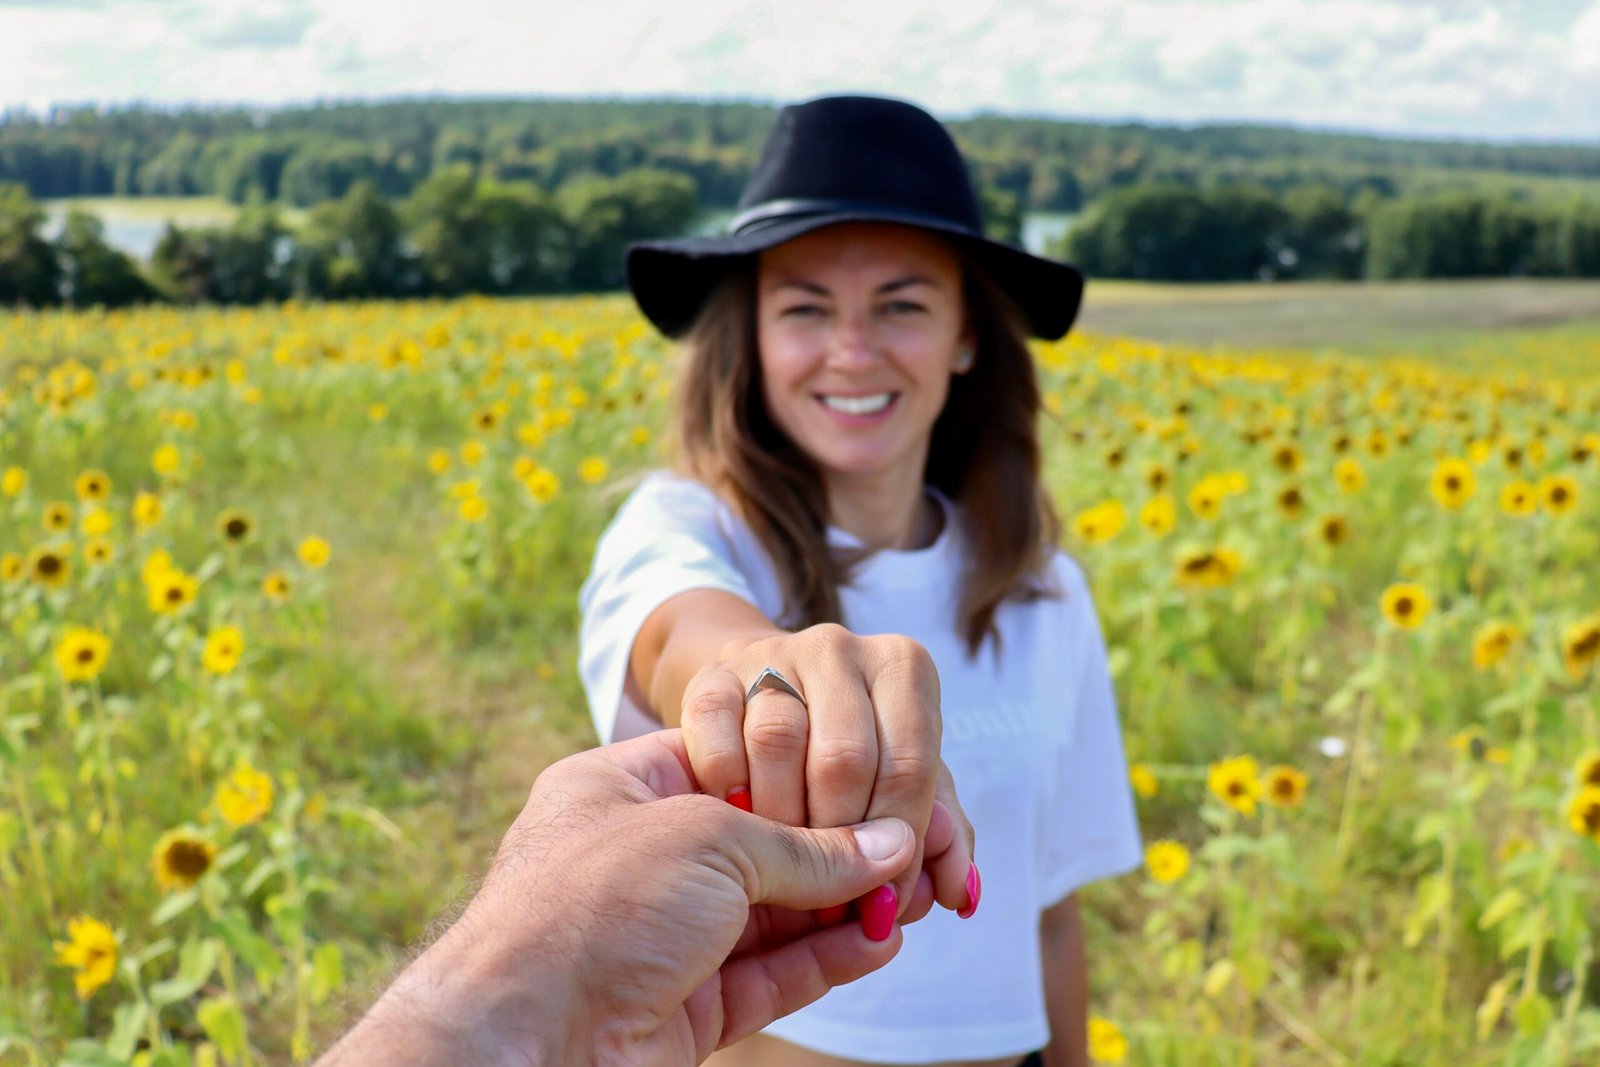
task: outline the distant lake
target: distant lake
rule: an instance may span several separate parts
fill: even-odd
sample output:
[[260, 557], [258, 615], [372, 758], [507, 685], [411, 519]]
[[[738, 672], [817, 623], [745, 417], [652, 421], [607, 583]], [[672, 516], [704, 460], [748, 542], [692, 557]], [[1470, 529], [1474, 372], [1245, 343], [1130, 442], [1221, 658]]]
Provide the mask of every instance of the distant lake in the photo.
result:
[[237, 214], [238, 208], [218, 198], [204, 197], [182, 198], [78, 198], [43, 201], [47, 217], [44, 234], [52, 239], [59, 235], [69, 209], [77, 207], [101, 218], [108, 244], [142, 260], [148, 260], [170, 220], [183, 228], [226, 225]]
[[[52, 239], [59, 234], [69, 208], [77, 206], [98, 216], [104, 225], [106, 239], [111, 245], [139, 259], [148, 261], [169, 220], [184, 228], [226, 225], [237, 213], [238, 207], [216, 198], [88, 198], [44, 201], [47, 217], [45, 235]], [[1022, 241], [1027, 250], [1039, 255], [1069, 230], [1076, 215], [1067, 213], [1040, 212], [1024, 214]], [[700, 234], [718, 233], [734, 212], [722, 210], [705, 213], [690, 230]], [[287, 211], [285, 217], [291, 221], [299, 212]]]

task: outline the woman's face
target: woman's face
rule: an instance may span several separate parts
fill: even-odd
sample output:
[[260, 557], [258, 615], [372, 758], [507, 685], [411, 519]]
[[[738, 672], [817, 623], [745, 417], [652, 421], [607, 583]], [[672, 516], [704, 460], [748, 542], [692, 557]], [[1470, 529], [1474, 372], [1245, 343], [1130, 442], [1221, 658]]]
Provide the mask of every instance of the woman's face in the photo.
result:
[[849, 223], [823, 228], [761, 253], [757, 274], [757, 328], [765, 405], [772, 420], [822, 468], [830, 489], [921, 482], [933, 424], [942, 410], [960, 352], [971, 344], [964, 317], [961, 267], [950, 245], [924, 230], [888, 224]]

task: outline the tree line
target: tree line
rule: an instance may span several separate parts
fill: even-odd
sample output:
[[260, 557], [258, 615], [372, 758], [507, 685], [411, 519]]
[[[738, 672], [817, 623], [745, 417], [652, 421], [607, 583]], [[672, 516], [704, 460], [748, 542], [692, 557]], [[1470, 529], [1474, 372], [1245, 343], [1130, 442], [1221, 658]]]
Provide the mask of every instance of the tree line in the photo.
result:
[[1107, 194], [1084, 213], [1053, 252], [1081, 266], [1090, 276], [1171, 281], [1447, 278], [1481, 276], [1600, 277], [1600, 196], [1519, 200], [1505, 193], [1467, 191], [1386, 198], [1369, 193], [1349, 200], [1337, 188], [1304, 185], [1280, 194], [1259, 186], [1220, 185], [1205, 189], [1154, 183]]
[[476, 177], [469, 166], [457, 165], [434, 174], [402, 201], [387, 199], [371, 181], [359, 181], [340, 198], [316, 205], [299, 226], [288, 226], [278, 205], [252, 200], [227, 226], [184, 228], [168, 225], [147, 263], [139, 263], [106, 242], [102, 223], [87, 212], [72, 210], [54, 240], [44, 236], [45, 211], [21, 185], [0, 183], [0, 305], [118, 306], [156, 300], [190, 303], [249, 304], [288, 299], [351, 299], [614, 290], [623, 286], [623, 250], [629, 242], [685, 232], [699, 211], [692, 185], [683, 175], [643, 167], [611, 177], [580, 176], [549, 193], [528, 182], [502, 182]]
[[[342, 197], [361, 181], [393, 200], [408, 197], [434, 174], [464, 164], [479, 178], [555, 189], [584, 174], [614, 177], [644, 167], [687, 177], [702, 208], [731, 207], [748, 177], [775, 112], [770, 106], [741, 103], [524, 99], [422, 99], [273, 109], [60, 106], [39, 115], [18, 108], [0, 112], [0, 181], [20, 182], [34, 197], [215, 195], [241, 205], [254, 198], [305, 208]], [[1175, 184], [1198, 189], [1220, 184], [1252, 184], [1279, 193], [1305, 185], [1331, 185], [1349, 199], [1366, 192], [1392, 198], [1466, 188], [1527, 196], [1575, 189], [1600, 177], [1600, 146], [1478, 143], [1402, 139], [1260, 126], [1174, 127], [1074, 122], [982, 115], [949, 123], [980, 184], [1015, 200], [1021, 210], [1074, 212], [1109, 192], [1138, 185]]]
[[[74, 209], [54, 239], [43, 236], [46, 212], [20, 184], [0, 184], [0, 305], [118, 306], [160, 300], [184, 303], [251, 304], [291, 298], [325, 300], [616, 290], [622, 286], [623, 251], [629, 242], [686, 232], [699, 210], [691, 183], [681, 175], [645, 167], [613, 177], [574, 178], [550, 194], [528, 182], [502, 182], [476, 177], [469, 166], [459, 164], [434, 175], [403, 200], [390, 201], [369, 181], [358, 182], [344, 196], [315, 206], [298, 226], [288, 225], [279, 206], [253, 200], [226, 226], [183, 228], [169, 224], [147, 263], [140, 263], [108, 244], [98, 218]], [[1205, 189], [1149, 184], [1107, 194], [1085, 212], [1052, 252], [1098, 277], [1169, 281], [1206, 281], [1514, 276], [1600, 277], [1600, 198], [1524, 202], [1499, 194], [1466, 192], [1385, 199], [1371, 194], [1350, 200], [1332, 187], [1300, 187], [1281, 194], [1257, 186], [1223, 185]], [[1022, 218], [1015, 197], [985, 186], [982, 199], [991, 235], [1016, 242]]]

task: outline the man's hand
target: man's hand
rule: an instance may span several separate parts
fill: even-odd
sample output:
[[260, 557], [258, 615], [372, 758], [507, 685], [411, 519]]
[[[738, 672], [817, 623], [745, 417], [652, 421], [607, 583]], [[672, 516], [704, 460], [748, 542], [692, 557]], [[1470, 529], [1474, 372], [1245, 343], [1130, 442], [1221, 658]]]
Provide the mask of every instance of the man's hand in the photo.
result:
[[[328, 1057], [326, 1063], [550, 1063], [587, 1062], [692, 1064], [889, 961], [902, 944], [898, 927], [883, 942], [870, 941], [855, 923], [823, 927], [812, 911], [843, 904], [906, 873], [918, 851], [912, 827], [894, 817], [834, 830], [794, 828], [750, 814], [697, 791], [680, 733], [672, 729], [567, 758], [540, 774], [527, 804], [503, 840], [492, 868], [460, 920], [412, 965]], [[956, 833], [949, 813], [939, 810], [927, 836], [929, 858], [948, 852]], [[921, 917], [933, 904], [932, 880], [923, 873], [902, 923]]]

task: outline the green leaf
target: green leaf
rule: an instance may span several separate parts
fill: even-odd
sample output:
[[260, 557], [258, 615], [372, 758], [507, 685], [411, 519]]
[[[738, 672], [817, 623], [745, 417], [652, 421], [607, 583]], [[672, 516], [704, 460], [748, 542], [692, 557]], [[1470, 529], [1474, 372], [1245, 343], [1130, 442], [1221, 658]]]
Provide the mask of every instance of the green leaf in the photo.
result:
[[198, 900], [198, 892], [194, 887], [169, 895], [161, 904], [152, 916], [152, 922], [158, 926], [166, 924], [189, 909]]
[[1443, 912], [1449, 901], [1450, 887], [1440, 875], [1430, 875], [1418, 883], [1414, 908], [1406, 922], [1403, 943], [1408, 948], [1413, 948], [1420, 944], [1430, 924]]
[[142, 1000], [120, 1005], [114, 1013], [112, 1032], [106, 1043], [106, 1050], [116, 1059], [124, 1061], [131, 1057], [149, 1016], [149, 1007]]
[[1545, 1034], [1554, 1017], [1554, 1009], [1546, 998], [1536, 994], [1522, 999], [1514, 1006], [1512, 1014], [1515, 1020], [1519, 1034], [1528, 1037], [1540, 1037]]
[[1526, 896], [1514, 886], [1503, 890], [1486, 906], [1477, 923], [1478, 929], [1487, 930], [1495, 926], [1521, 908], [1526, 903]]
[[279, 868], [276, 860], [269, 858], [261, 860], [241, 884], [240, 891], [244, 896], [250, 896], [255, 892], [271, 877], [278, 872]]
[[187, 942], [180, 951], [179, 972], [174, 978], [154, 984], [150, 991], [150, 1000], [155, 1007], [160, 1008], [187, 999], [199, 991], [215, 970], [219, 955], [219, 946], [216, 940], [208, 938]]
[[62, 1058], [58, 1063], [58, 1067], [123, 1067], [124, 1061], [114, 1056], [100, 1043], [87, 1040], [75, 1040], [69, 1044]]
[[328, 997], [342, 988], [344, 982], [343, 953], [338, 945], [330, 942], [319, 945], [313, 954], [311, 978], [309, 992], [313, 1005], [322, 1005]]
[[246, 1047], [246, 1025], [244, 1016], [237, 1003], [230, 996], [218, 996], [203, 1001], [196, 1010], [196, 1017], [208, 1037], [215, 1045], [224, 1060], [235, 1062], [241, 1059]]
[[239, 842], [222, 851], [216, 858], [215, 867], [219, 870], [225, 870], [232, 866], [249, 853], [249, 845], [245, 842]]
[[193, 1062], [188, 1045], [176, 1045], [166, 1047], [159, 1050], [150, 1059], [148, 1067], [192, 1067]]
[[131, 957], [136, 970], [141, 969], [149, 963], [174, 950], [177, 944], [172, 937], [165, 937], [152, 943], [136, 954]]
[[269, 992], [276, 980], [283, 972], [284, 964], [272, 942], [255, 931], [244, 914], [237, 910], [231, 910], [218, 920], [214, 928], [231, 951], [253, 971], [264, 992]]

